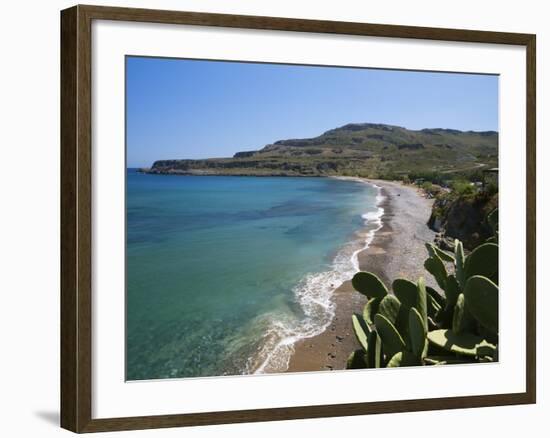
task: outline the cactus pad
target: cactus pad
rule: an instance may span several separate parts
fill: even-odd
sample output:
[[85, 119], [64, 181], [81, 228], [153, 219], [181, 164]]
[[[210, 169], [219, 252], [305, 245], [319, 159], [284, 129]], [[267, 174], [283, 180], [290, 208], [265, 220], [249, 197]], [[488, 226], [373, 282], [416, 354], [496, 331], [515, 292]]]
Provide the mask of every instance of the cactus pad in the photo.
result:
[[379, 278], [375, 274], [368, 272], [359, 272], [354, 275], [352, 280], [352, 284], [355, 290], [368, 297], [369, 298], [382, 298], [388, 294], [387, 288]]
[[464, 292], [466, 307], [476, 320], [482, 325], [495, 334], [498, 333], [498, 315], [499, 289], [497, 285], [487, 278], [482, 276], [474, 276], [468, 279]]
[[457, 334], [448, 329], [442, 329], [429, 332], [427, 336], [430, 343], [456, 354], [468, 356], [477, 356], [477, 350], [479, 347], [483, 347], [491, 345], [484, 339], [474, 334], [466, 333]]
[[370, 330], [366, 324], [361, 316], [354, 314], [352, 316], [352, 324], [355, 335], [358, 341], [366, 353], [368, 350], [368, 337]]
[[405, 343], [394, 324], [393, 324], [384, 316], [380, 314], [376, 314], [374, 318], [376, 329], [383, 343], [384, 352], [390, 357], [405, 349]]

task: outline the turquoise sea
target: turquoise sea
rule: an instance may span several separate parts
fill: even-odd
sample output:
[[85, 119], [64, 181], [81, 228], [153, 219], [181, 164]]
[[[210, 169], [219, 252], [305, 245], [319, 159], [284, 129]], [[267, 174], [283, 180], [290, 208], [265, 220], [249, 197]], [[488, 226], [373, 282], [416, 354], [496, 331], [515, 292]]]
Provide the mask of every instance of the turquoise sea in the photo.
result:
[[377, 226], [381, 212], [377, 205], [378, 188], [361, 182], [328, 178], [185, 176], [149, 175], [127, 169], [127, 249], [126, 334], [127, 380], [212, 376], [285, 371], [295, 340], [320, 333], [330, 324], [333, 314], [331, 293], [358, 270], [356, 253], [364, 248], [371, 233], [365, 234], [365, 225]]

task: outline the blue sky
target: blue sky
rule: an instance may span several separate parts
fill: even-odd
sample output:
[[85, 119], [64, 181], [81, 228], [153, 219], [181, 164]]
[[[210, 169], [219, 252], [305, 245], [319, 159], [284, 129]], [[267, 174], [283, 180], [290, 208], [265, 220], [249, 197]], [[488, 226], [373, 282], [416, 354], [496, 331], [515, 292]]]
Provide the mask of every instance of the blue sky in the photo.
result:
[[314, 137], [327, 130], [349, 123], [371, 122], [398, 125], [411, 129], [434, 128], [450, 128], [464, 130], [498, 130], [498, 76], [418, 72], [333, 67], [319, 67], [132, 57], [127, 57], [127, 167], [148, 167], [157, 159], [228, 157], [239, 151], [257, 149], [281, 139]]

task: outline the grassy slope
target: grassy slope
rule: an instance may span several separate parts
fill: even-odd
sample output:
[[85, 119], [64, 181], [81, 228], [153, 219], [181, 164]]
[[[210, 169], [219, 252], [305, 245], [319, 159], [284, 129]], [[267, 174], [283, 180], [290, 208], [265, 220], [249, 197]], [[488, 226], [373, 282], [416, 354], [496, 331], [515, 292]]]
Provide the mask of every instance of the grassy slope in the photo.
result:
[[343, 175], [373, 177], [394, 177], [423, 171], [444, 172], [452, 172], [484, 166], [496, 166], [498, 154], [498, 134], [492, 131], [484, 132], [460, 131], [444, 129], [427, 129], [415, 131], [396, 126], [376, 124], [351, 124], [330, 130], [315, 138], [282, 140], [266, 146], [258, 151], [241, 152], [230, 158], [220, 158], [201, 160], [165, 160], [155, 162], [149, 171], [154, 173], [210, 174], [219, 175], [265, 175], [308, 176]]

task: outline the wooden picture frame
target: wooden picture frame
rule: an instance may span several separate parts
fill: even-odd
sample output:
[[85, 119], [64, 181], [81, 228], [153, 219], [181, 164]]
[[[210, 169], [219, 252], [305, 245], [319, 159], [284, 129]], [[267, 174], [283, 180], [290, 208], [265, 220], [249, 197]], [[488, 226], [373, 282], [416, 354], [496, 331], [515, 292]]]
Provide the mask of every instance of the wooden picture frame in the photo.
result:
[[[536, 128], [536, 82], [535, 75], [536, 35], [526, 34], [341, 22], [267, 17], [88, 6], [78, 6], [61, 11], [61, 427], [76, 432], [91, 432], [295, 419], [479, 407], [536, 403], [536, 236], [535, 232], [536, 204], [536, 163], [535, 150]], [[186, 414], [92, 419], [92, 322], [91, 255], [92, 235], [91, 194], [92, 162], [91, 150], [92, 112], [91, 75], [92, 63], [91, 30], [92, 20], [107, 20], [302, 32], [482, 43], [525, 46], [526, 50], [526, 91], [527, 198], [526, 335], [526, 391], [521, 393], [327, 405]]]

